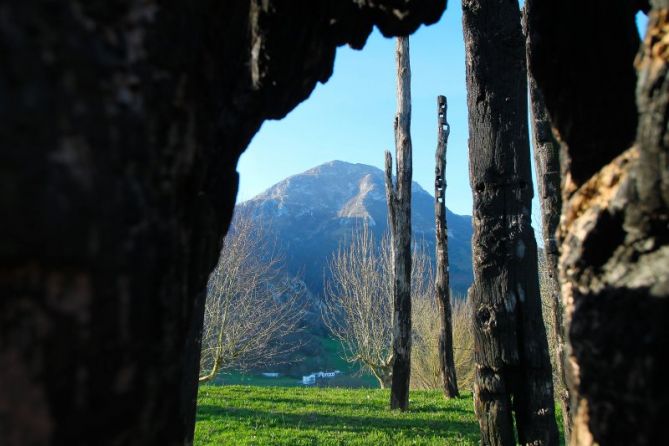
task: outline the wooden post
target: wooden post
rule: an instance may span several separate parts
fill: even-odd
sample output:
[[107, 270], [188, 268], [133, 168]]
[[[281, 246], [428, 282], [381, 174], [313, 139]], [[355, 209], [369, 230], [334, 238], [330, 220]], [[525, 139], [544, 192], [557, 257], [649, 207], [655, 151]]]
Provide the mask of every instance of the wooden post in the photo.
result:
[[448, 138], [451, 129], [447, 121], [447, 97], [439, 95], [437, 99], [438, 110], [438, 142], [435, 157], [435, 216], [436, 238], [436, 278], [435, 282], [436, 300], [439, 309], [440, 319], [439, 358], [443, 384], [444, 397], [451, 398], [458, 397], [459, 393], [457, 384], [453, 353], [452, 315], [450, 296], [448, 252], [448, 242], [445, 199], [446, 185], [446, 154]]
[[474, 283], [470, 291], [474, 320], [476, 374], [474, 394], [476, 411], [479, 421], [482, 445], [515, 445], [514, 423], [519, 444], [554, 445], [559, 441], [555, 418], [551, 367], [545, 330], [542, 318], [537, 266], [537, 250], [531, 223], [531, 209], [532, 193], [529, 142], [527, 123], [527, 78], [525, 62], [525, 43], [520, 24], [520, 10], [517, 2], [477, 0], [464, 0], [463, 5], [463, 26], [466, 54], [469, 130], [470, 180], [474, 196], [473, 220], [474, 224], [473, 249]]
[[411, 193], [412, 171], [412, 149], [410, 133], [411, 106], [410, 85], [409, 37], [398, 37], [396, 58], [398, 74], [397, 87], [397, 113], [394, 126], [397, 164], [396, 183], [393, 187], [392, 178], [392, 156], [387, 150], [385, 156], [385, 172], [386, 194], [389, 211], [393, 264], [393, 300], [394, 304], [393, 319], [393, 362], [390, 405], [392, 409], [406, 410], [408, 406], [410, 379], [411, 341]]

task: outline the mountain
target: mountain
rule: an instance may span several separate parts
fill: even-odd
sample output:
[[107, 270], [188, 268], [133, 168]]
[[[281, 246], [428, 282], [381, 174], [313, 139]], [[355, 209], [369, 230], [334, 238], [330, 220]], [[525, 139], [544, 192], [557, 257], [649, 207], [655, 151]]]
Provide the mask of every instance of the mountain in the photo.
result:
[[[289, 273], [302, 276], [311, 292], [315, 294], [321, 294], [329, 256], [351, 235], [352, 231], [366, 220], [379, 242], [387, 228], [387, 212], [383, 171], [373, 166], [336, 161], [332, 161], [285, 179], [250, 200], [238, 204], [236, 211], [267, 223], [283, 249]], [[458, 293], [465, 293], [472, 281], [471, 244], [472, 230], [471, 217], [458, 215], [447, 211], [448, 234], [451, 288]], [[425, 242], [428, 253], [434, 257], [434, 197], [414, 182], [412, 188], [412, 227], [414, 240]]]

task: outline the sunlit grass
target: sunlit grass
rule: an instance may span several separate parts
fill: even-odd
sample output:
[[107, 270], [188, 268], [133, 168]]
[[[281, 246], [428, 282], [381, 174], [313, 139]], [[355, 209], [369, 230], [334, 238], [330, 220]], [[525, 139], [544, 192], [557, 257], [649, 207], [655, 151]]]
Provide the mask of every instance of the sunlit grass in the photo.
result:
[[372, 389], [303, 388], [239, 386], [203, 386], [199, 391], [195, 445], [458, 445], [477, 445], [479, 440], [479, 428], [473, 412], [471, 394], [455, 400], [445, 401], [439, 391], [411, 391], [410, 411], [403, 413], [388, 410], [389, 394], [388, 390]]

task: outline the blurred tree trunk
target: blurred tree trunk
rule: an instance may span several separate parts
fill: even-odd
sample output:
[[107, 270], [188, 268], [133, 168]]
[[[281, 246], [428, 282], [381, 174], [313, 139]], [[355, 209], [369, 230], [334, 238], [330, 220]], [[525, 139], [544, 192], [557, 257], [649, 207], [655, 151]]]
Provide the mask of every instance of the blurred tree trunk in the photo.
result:
[[532, 188], [527, 120], [527, 76], [525, 66], [525, 45], [520, 23], [520, 11], [517, 3], [503, 0], [463, 0], [463, 25], [466, 53], [469, 129], [470, 180], [474, 196], [473, 220], [474, 224], [473, 251], [475, 281], [470, 291], [474, 313], [476, 377], [474, 398], [483, 445], [515, 445], [514, 418], [519, 444], [555, 445], [559, 441], [555, 419], [552, 378], [545, 328], [542, 320], [537, 265], [537, 250], [531, 223]]
[[31, 444], [150, 444], [181, 445], [193, 443], [205, 286], [231, 218], [238, 186], [237, 160], [265, 119], [281, 119], [331, 75], [337, 46], [348, 44], [360, 49], [376, 24], [385, 35], [406, 35], [440, 18], [446, 1], [370, 2], [282, 2], [269, 0], [215, 1], [56, 1], [0, 1], [0, 246], [0, 445]]
[[392, 409], [407, 410], [409, 401], [411, 346], [411, 192], [412, 170], [412, 149], [410, 133], [411, 105], [410, 83], [411, 77], [409, 55], [409, 37], [398, 37], [396, 57], [397, 65], [397, 114], [395, 120], [396, 172], [396, 185], [392, 181], [392, 158], [390, 152], [386, 152], [385, 167], [386, 194], [389, 210], [393, 263], [393, 299], [394, 303], [393, 320], [393, 363], [390, 405]]
[[[549, 293], [552, 335], [555, 340], [554, 364], [555, 368], [554, 372], [558, 386], [556, 393], [561, 406], [565, 439], [568, 445], [572, 426], [569, 391], [565, 367], [566, 366], [565, 331], [563, 320], [563, 312], [558, 275], [558, 265], [559, 253], [556, 235], [560, 219], [562, 204], [560, 188], [560, 173], [559, 144], [552, 132], [550, 119], [546, 110], [542, 94], [532, 76], [528, 75], [531, 112], [532, 130], [534, 141], [534, 158], [542, 221], [544, 249], [547, 270], [545, 287]], [[531, 45], [526, 44], [528, 61]]]
[[[527, 18], [532, 45], [530, 68], [542, 91], [553, 125], [562, 144], [561, 162], [563, 166], [563, 212], [558, 234], [561, 245], [560, 276], [569, 332], [569, 375], [574, 413], [571, 445], [617, 444], [652, 445], [667, 442], [663, 421], [669, 404], [669, 391], [662, 377], [666, 368], [666, 352], [669, 348], [669, 221], [669, 135], [666, 124], [669, 113], [669, 53], [665, 50], [669, 20], [669, 1], [654, 0], [646, 37], [641, 53], [635, 19], [637, 8], [646, 9], [646, 2], [593, 2], [585, 9], [582, 2], [569, 1], [556, 4], [529, 0]], [[582, 31], [574, 35], [564, 35], [565, 25]], [[580, 8], [577, 17], [566, 11]], [[638, 80], [632, 63], [636, 59]], [[574, 43], [581, 49], [574, 53]]]
[[450, 128], [447, 122], [447, 101], [445, 96], [438, 96], [437, 102], [438, 106], [438, 142], [435, 157], [435, 215], [436, 237], [436, 275], [435, 282], [436, 300], [438, 305], [440, 318], [439, 351], [439, 359], [443, 383], [444, 395], [448, 398], [453, 398], [459, 396], [454, 362], [453, 347], [452, 314], [450, 298], [448, 251], [448, 239], [445, 198], [446, 186], [446, 157], [447, 145]]

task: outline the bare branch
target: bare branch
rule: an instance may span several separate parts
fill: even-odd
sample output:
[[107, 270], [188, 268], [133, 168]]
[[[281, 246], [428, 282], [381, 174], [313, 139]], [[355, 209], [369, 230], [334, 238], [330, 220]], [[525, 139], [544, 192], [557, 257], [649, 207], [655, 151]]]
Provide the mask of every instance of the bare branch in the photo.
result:
[[283, 274], [281, 267], [281, 261], [267, 232], [260, 222], [253, 221], [248, 215], [237, 215], [226, 239], [216, 268], [210, 277], [205, 310], [202, 345], [200, 382], [208, 381], [216, 377], [222, 370], [245, 370], [272, 365], [287, 361], [287, 354], [297, 349], [301, 345], [291, 339], [300, 329], [304, 311], [302, 299], [305, 288], [300, 282]]

